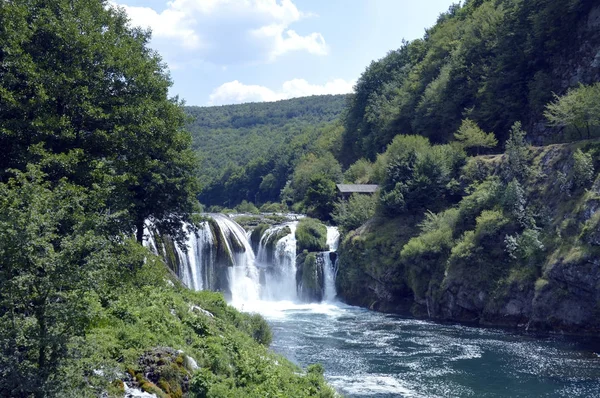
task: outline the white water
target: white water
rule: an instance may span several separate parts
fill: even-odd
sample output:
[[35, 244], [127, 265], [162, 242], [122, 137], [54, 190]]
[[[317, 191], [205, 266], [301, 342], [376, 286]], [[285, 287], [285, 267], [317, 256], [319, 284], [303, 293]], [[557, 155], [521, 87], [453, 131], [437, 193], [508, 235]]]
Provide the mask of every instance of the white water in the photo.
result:
[[[257, 306], [268, 306], [272, 303], [284, 302], [289, 303], [300, 303], [296, 280], [296, 242], [295, 233], [298, 221], [293, 221], [271, 227], [264, 232], [261, 238], [256, 255], [249, 240], [250, 235], [230, 217], [220, 214], [210, 214], [215, 223], [205, 221], [195, 230], [187, 226], [188, 236], [184, 247], [175, 246], [178, 265], [178, 275], [184, 284], [193, 290], [216, 290], [223, 291], [231, 304], [239, 308], [255, 307], [254, 303], [261, 303]], [[336, 256], [330, 254], [337, 249], [339, 241], [339, 233], [336, 227], [327, 227], [327, 243], [329, 251], [317, 254], [319, 265], [323, 267], [323, 301], [333, 302], [335, 298]], [[151, 232], [152, 228], [148, 226], [146, 230], [146, 245], [156, 253], [161, 252]], [[280, 236], [283, 228], [289, 228], [289, 233], [268, 245], [270, 239], [276, 235]]]
[[324, 301], [329, 302], [333, 302], [336, 296], [335, 279], [337, 272], [337, 256], [335, 262], [332, 262], [331, 257], [331, 253], [336, 251], [338, 247], [340, 235], [338, 229], [335, 227], [327, 227], [327, 244], [330, 251], [322, 254], [324, 262], [323, 268], [324, 274]]
[[[296, 243], [295, 234], [297, 222], [291, 222], [285, 224], [272, 227], [265, 231], [261, 239], [257, 257], [259, 265], [263, 273], [263, 281], [262, 285], [261, 300], [270, 301], [297, 301], [296, 285]], [[291, 232], [276, 242], [273, 249], [272, 258], [269, 259], [268, 250], [266, 246], [269, 239], [287, 226]]]
[[[232, 305], [238, 305], [250, 301], [257, 301], [260, 297], [259, 271], [255, 263], [255, 256], [245, 231], [241, 226], [227, 216], [216, 214], [211, 216], [218, 225], [222, 240], [228, 248], [227, 252], [231, 253], [233, 266], [228, 267], [228, 281]], [[241, 246], [243, 250], [236, 249]]]

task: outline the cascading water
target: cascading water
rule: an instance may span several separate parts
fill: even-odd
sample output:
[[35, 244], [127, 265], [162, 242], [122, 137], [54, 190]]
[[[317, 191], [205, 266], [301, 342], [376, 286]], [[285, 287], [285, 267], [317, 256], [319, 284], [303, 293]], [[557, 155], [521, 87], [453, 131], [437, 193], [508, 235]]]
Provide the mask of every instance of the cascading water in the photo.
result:
[[296, 286], [296, 243], [295, 234], [297, 222], [292, 222], [272, 227], [266, 230], [263, 234], [260, 241], [257, 258], [259, 266], [262, 272], [261, 284], [262, 286], [261, 299], [268, 301], [293, 301], [297, 300]]
[[198, 231], [188, 230], [188, 238], [186, 243], [187, 249], [187, 253], [176, 245], [177, 252], [182, 264], [180, 273], [180, 277], [184, 284], [190, 288], [196, 290], [202, 290], [204, 289], [215, 290], [215, 267], [214, 238], [208, 222], [202, 222]]
[[260, 296], [259, 272], [255, 263], [255, 256], [245, 231], [242, 227], [229, 217], [220, 214], [210, 215], [216, 223], [223, 242], [231, 256], [231, 266], [227, 268], [228, 274], [228, 289], [230, 293], [230, 301], [235, 305], [243, 304], [245, 302], [258, 300]]
[[327, 229], [327, 244], [329, 248], [329, 251], [321, 254], [323, 257], [324, 288], [323, 300], [327, 302], [330, 302], [334, 300], [336, 295], [335, 280], [337, 272], [337, 255], [336, 253], [339, 243], [340, 234], [337, 228], [329, 226]]
[[248, 235], [241, 226], [228, 216], [220, 214], [210, 214], [207, 221], [202, 222], [198, 228], [187, 227], [188, 237], [184, 247], [180, 247], [166, 238], [160, 238], [161, 242], [155, 242], [155, 235], [147, 229], [148, 239], [146, 245], [166, 259], [185, 285], [194, 290], [211, 290], [223, 292], [228, 301], [240, 308], [254, 302], [264, 301], [269, 302], [332, 301], [335, 297], [336, 251], [339, 239], [339, 233], [335, 227], [327, 227], [327, 241], [329, 252], [315, 253], [317, 272], [320, 276], [318, 290], [320, 294], [310, 296], [298, 294], [296, 240], [295, 236], [297, 221], [292, 221], [270, 227], [263, 232], [255, 254]]

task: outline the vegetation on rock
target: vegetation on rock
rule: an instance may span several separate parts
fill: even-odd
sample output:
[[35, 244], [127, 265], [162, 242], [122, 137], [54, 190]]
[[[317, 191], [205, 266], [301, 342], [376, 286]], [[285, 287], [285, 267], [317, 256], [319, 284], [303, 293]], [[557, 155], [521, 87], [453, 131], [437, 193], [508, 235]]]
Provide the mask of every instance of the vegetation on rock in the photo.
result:
[[327, 230], [326, 226], [317, 220], [306, 217], [301, 219], [298, 223], [295, 234], [297, 245], [297, 252], [301, 253], [305, 250], [312, 252], [324, 251], [328, 249], [327, 242]]

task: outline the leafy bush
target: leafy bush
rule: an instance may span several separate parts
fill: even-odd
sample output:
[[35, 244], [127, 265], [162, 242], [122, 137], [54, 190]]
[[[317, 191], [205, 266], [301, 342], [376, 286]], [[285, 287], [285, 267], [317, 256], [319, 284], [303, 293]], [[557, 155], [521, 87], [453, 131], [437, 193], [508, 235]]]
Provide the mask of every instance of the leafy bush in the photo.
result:
[[326, 226], [317, 220], [307, 217], [301, 219], [298, 223], [295, 234], [297, 245], [297, 252], [300, 253], [305, 250], [312, 252], [326, 251], [328, 249], [327, 244], [327, 230]]
[[308, 215], [323, 220], [329, 220], [334, 207], [335, 200], [337, 193], [335, 182], [327, 178], [326, 175], [318, 174], [311, 177], [303, 202]]
[[344, 176], [344, 181], [353, 184], [366, 184], [373, 183], [373, 164], [365, 159], [359, 159], [354, 163], [345, 171]]
[[285, 213], [289, 210], [288, 209], [286, 205], [282, 203], [275, 203], [267, 202], [260, 207], [260, 212], [263, 213]]
[[457, 172], [464, 162], [464, 151], [448, 145], [441, 145], [431, 146], [426, 138], [419, 136], [405, 136], [399, 135], [391, 143], [383, 156], [378, 157], [375, 167], [377, 176], [385, 169], [384, 175], [379, 176], [381, 180], [381, 197], [382, 210], [391, 215], [400, 214], [407, 211], [413, 211], [421, 209], [441, 209], [451, 200], [455, 192], [452, 182], [453, 178], [457, 177]]
[[235, 211], [239, 213], [255, 214], [259, 214], [259, 211], [257, 207], [251, 202], [249, 202], [245, 200], [243, 200], [240, 204], [235, 207]]
[[591, 127], [600, 126], [600, 82], [589, 86], [580, 85], [579, 87], [571, 89], [563, 96], [555, 95], [555, 100], [547, 105], [544, 114], [551, 126], [562, 127], [574, 127], [582, 138], [585, 130], [589, 139], [591, 136]]
[[474, 229], [476, 218], [483, 210], [490, 209], [501, 203], [503, 190], [502, 185], [497, 177], [492, 177], [473, 187], [472, 192], [461, 200], [458, 206], [459, 210], [459, 214], [457, 224], [457, 233], [462, 234], [465, 230]]
[[356, 229], [372, 217], [375, 213], [377, 201], [377, 195], [372, 195], [356, 194], [357, 193], [351, 195], [348, 200], [341, 200], [335, 203], [332, 215], [332, 219], [338, 226], [342, 232], [347, 232]]
[[475, 148], [478, 155], [480, 148], [491, 148], [496, 146], [498, 142], [493, 133], [485, 133], [477, 124], [477, 123], [469, 119], [464, 119], [458, 130], [454, 135], [455, 140], [465, 149], [470, 149]]
[[[593, 181], [594, 177], [594, 169], [593, 160], [590, 154], [582, 152], [579, 148], [573, 154], [573, 180], [576, 187], [585, 187], [589, 185]], [[600, 87], [600, 83], [598, 86]]]

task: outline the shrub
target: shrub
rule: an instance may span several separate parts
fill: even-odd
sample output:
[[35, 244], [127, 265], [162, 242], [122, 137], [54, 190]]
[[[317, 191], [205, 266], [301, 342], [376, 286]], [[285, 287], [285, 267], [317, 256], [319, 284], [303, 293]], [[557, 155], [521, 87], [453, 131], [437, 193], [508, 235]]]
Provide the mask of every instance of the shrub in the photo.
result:
[[478, 155], [480, 148], [491, 148], [496, 146], [498, 142], [493, 133], [486, 133], [473, 121], [469, 119], [465, 119], [458, 130], [454, 135], [454, 137], [460, 144], [463, 148], [468, 149], [475, 148]]
[[288, 209], [286, 205], [282, 203], [275, 203], [267, 202], [260, 207], [260, 212], [263, 213], [284, 213], [288, 211]]
[[349, 183], [358, 184], [368, 184], [373, 182], [373, 164], [365, 159], [360, 159], [357, 161], [348, 168], [344, 174], [344, 180]]
[[582, 152], [579, 148], [573, 154], [573, 180], [576, 187], [580, 188], [588, 186], [593, 180], [594, 176], [594, 169], [593, 160], [590, 154]]
[[522, 123], [517, 121], [512, 125], [510, 132], [510, 136], [505, 145], [505, 153], [507, 157], [507, 162], [505, 162], [504, 171], [506, 181], [510, 181], [516, 178], [521, 181], [529, 176], [530, 170], [528, 164], [528, 146], [526, 140], [526, 133], [522, 128]]
[[257, 207], [251, 202], [244, 200], [244, 201], [235, 207], [235, 212], [236, 211], [240, 213], [255, 214], [259, 214], [259, 211]]
[[354, 194], [347, 200], [341, 200], [335, 203], [332, 215], [332, 219], [339, 227], [342, 232], [346, 232], [358, 228], [375, 214], [377, 199], [377, 195], [368, 195]]

